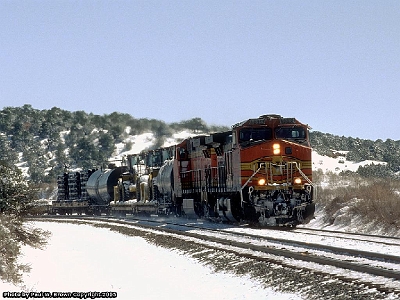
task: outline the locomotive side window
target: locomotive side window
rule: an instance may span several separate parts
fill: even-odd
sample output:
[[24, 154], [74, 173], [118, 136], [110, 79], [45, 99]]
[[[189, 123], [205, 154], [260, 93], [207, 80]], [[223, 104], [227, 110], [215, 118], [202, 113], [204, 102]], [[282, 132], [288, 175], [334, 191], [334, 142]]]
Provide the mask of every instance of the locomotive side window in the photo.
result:
[[301, 140], [305, 140], [307, 136], [306, 131], [303, 127], [296, 126], [294, 127], [280, 127], [276, 129], [275, 134], [277, 139]]
[[267, 140], [271, 140], [272, 138], [272, 130], [269, 128], [245, 128], [240, 130], [239, 137], [239, 143], [254, 142]]
[[189, 159], [187, 157], [187, 153], [185, 149], [183, 148], [179, 148], [179, 156], [180, 160], [185, 160]]

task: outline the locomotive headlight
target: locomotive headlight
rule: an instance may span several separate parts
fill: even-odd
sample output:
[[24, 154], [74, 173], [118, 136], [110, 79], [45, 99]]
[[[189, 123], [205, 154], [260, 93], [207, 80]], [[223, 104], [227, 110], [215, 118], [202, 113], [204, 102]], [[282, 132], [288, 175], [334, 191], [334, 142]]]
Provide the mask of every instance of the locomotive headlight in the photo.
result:
[[266, 181], [264, 178], [262, 178], [258, 180], [258, 185], [265, 185]]
[[294, 181], [295, 184], [301, 184], [302, 182], [301, 178], [295, 178]]
[[280, 144], [276, 144], [278, 143], [274, 144], [273, 145], [273, 154], [275, 155], [279, 155], [280, 153]]

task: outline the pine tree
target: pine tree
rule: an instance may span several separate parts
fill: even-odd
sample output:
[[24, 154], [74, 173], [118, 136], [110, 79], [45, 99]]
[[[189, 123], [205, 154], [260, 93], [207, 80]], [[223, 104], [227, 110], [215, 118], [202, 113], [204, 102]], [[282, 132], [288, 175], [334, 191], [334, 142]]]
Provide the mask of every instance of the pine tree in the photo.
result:
[[36, 192], [28, 182], [24, 181], [21, 171], [13, 165], [10, 165], [6, 162], [0, 160], [0, 256], [0, 279], [14, 284], [21, 283], [23, 272], [29, 271], [29, 267], [25, 265], [18, 263], [17, 259], [20, 254], [22, 245], [29, 245], [36, 248], [40, 248], [45, 244], [48, 233], [28, 225], [25, 221], [25, 217], [29, 214], [30, 209], [34, 206], [34, 196]]

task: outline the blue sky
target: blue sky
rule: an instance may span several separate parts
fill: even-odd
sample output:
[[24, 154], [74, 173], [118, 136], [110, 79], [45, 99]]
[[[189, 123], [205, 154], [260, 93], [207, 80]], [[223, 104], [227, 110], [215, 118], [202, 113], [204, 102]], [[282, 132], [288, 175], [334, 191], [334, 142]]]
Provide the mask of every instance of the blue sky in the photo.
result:
[[89, 0], [81, 1], [51, 0], [45, 1], [0, 0], [0, 108], [30, 104], [37, 109], [49, 109], [55, 106], [70, 111], [82, 110], [100, 115], [116, 111], [130, 114], [136, 118], [155, 118], [171, 123], [199, 116], [208, 123], [228, 126], [246, 119], [269, 113], [276, 113], [308, 123], [314, 130], [340, 135], [372, 139], [400, 139], [400, 1], [353, 1], [349, 0], [319, 1], [234, 0], [224, 1], [161, 0], [153, 1]]

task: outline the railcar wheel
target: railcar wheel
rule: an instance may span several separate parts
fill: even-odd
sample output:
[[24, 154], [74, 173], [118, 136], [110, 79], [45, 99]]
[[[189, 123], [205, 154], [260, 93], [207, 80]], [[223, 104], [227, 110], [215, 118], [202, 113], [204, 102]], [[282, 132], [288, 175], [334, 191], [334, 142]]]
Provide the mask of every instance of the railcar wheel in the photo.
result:
[[240, 194], [238, 193], [232, 197], [231, 206], [231, 211], [233, 216], [238, 222], [242, 220], [244, 217], [243, 209], [242, 209], [241, 205], [241, 201]]
[[203, 214], [204, 218], [209, 218], [210, 216], [210, 208], [208, 203], [204, 201], [203, 202]]

